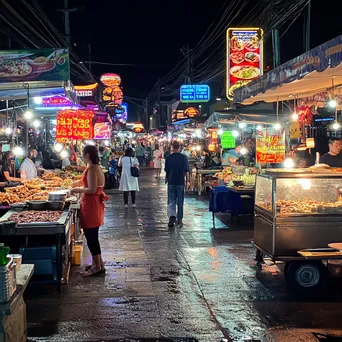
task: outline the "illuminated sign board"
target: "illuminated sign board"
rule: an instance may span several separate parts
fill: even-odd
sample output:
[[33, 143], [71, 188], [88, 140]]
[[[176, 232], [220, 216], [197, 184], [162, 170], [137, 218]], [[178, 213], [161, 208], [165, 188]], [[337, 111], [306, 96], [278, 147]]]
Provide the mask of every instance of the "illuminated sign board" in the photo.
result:
[[91, 97], [93, 96], [93, 92], [90, 90], [76, 90], [76, 95], [79, 97]]
[[259, 28], [229, 28], [227, 31], [227, 50], [226, 61], [227, 65], [226, 76], [226, 95], [228, 99], [233, 100], [233, 94], [234, 90], [248, 83], [263, 74], [263, 30]]
[[272, 128], [268, 128], [263, 130], [258, 131], [256, 139], [256, 163], [280, 163], [284, 162], [285, 158], [286, 145], [285, 144], [285, 129], [278, 131]]
[[63, 110], [57, 113], [56, 136], [56, 141], [63, 141], [66, 139], [82, 140], [84, 139], [88, 140], [93, 138], [93, 131], [94, 133], [92, 122], [94, 116], [94, 112], [85, 110]]
[[61, 96], [51, 96], [53, 97], [48, 97], [42, 98], [42, 105], [48, 107], [68, 106], [72, 105], [72, 101], [69, 99], [65, 97]]
[[103, 84], [108, 87], [110, 87], [119, 86], [121, 83], [121, 79], [119, 75], [111, 73], [106, 73], [108, 74], [103, 74], [100, 79]]
[[232, 131], [226, 131], [222, 133], [221, 138], [221, 145], [223, 149], [235, 148], [236, 142], [235, 143], [235, 138], [232, 133]]
[[94, 139], [110, 139], [111, 137], [111, 124], [108, 122], [99, 122], [94, 124]]
[[180, 101], [183, 102], [187, 103], [196, 102], [208, 102], [210, 99], [210, 88], [208, 85], [202, 84], [204, 85], [182, 85], [180, 89]]
[[198, 116], [199, 116], [200, 113], [198, 109], [194, 107], [188, 107], [188, 108], [184, 110], [184, 116], [187, 118], [192, 118]]
[[139, 133], [144, 131], [144, 125], [143, 127], [142, 123], [134, 123], [133, 128], [132, 128], [135, 133]]

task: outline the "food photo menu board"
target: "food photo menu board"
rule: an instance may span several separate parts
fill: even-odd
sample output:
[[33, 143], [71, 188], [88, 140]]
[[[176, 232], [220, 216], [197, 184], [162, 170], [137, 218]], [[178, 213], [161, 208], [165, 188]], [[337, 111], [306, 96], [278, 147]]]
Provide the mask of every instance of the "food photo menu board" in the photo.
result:
[[233, 91], [238, 88], [245, 85], [263, 74], [263, 39], [262, 41], [263, 32], [261, 28], [241, 29], [231, 28], [227, 30], [227, 61], [226, 90], [228, 99], [233, 100]]

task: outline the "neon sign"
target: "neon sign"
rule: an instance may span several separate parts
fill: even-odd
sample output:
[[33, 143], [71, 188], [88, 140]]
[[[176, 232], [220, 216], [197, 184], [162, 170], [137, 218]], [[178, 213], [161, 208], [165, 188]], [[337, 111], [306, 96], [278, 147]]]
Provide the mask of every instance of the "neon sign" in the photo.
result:
[[202, 84], [204, 85], [182, 85], [180, 89], [180, 101], [183, 102], [187, 103], [196, 102], [208, 102], [210, 99], [210, 88], [208, 85]]
[[111, 73], [106, 73], [108, 74], [103, 74], [100, 79], [103, 84], [108, 87], [112, 87], [119, 86], [121, 83], [121, 79], [119, 75]]
[[44, 98], [42, 100], [42, 104], [43, 106], [52, 107], [65, 106], [69, 106], [73, 104], [71, 100], [65, 97], [59, 96], [52, 96], [54, 97], [50, 97]]

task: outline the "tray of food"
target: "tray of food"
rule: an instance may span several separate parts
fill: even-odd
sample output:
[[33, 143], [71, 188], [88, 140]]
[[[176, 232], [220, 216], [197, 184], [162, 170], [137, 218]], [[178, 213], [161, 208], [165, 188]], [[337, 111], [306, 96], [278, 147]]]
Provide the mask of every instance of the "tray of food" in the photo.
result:
[[63, 219], [64, 214], [68, 214], [61, 211], [44, 210], [39, 212], [39, 215], [37, 215], [37, 211], [33, 210], [26, 210], [19, 212], [10, 212], [3, 217], [20, 225], [49, 225], [64, 224]]

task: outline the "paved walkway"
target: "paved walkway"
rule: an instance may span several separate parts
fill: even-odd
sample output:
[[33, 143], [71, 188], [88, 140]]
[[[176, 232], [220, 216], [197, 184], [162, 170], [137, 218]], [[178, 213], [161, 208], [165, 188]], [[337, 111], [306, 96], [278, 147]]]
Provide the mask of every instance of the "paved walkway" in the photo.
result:
[[[64, 287], [61, 295], [54, 293], [51, 288], [39, 290], [39, 294], [32, 292], [27, 300], [28, 333], [30, 341], [150, 341], [206, 342], [233, 341], [318, 341], [311, 332], [333, 333], [342, 335], [342, 312], [341, 297], [336, 290], [311, 298], [295, 297], [289, 293], [281, 272], [274, 266], [265, 266], [262, 271], [257, 269], [253, 260], [255, 252], [250, 243], [253, 234], [251, 222], [238, 227], [228, 221], [229, 227], [218, 219], [216, 230], [212, 229], [211, 216], [208, 212], [208, 202], [206, 197], [188, 196], [186, 200], [184, 226], [170, 230], [167, 226], [166, 207], [166, 188], [162, 179], [154, 180], [151, 170], [143, 170], [140, 182], [141, 190], [138, 196], [136, 210], [123, 208], [123, 195], [114, 190], [109, 193], [110, 199], [107, 203], [106, 221], [101, 230], [101, 243], [107, 272], [105, 276], [84, 279], [78, 274], [79, 269], [73, 268], [70, 284]], [[83, 264], [89, 263], [89, 254], [85, 252]]]

